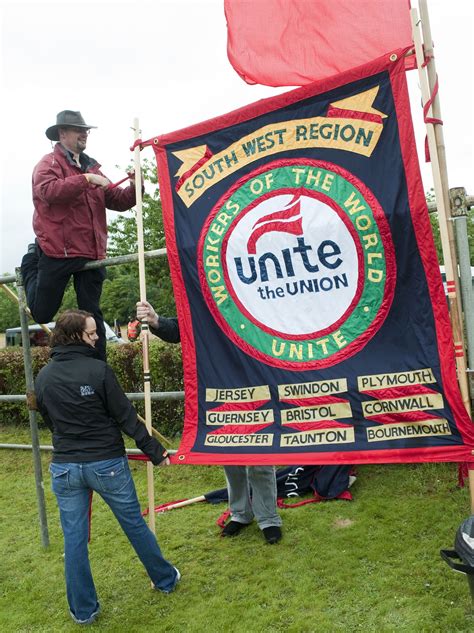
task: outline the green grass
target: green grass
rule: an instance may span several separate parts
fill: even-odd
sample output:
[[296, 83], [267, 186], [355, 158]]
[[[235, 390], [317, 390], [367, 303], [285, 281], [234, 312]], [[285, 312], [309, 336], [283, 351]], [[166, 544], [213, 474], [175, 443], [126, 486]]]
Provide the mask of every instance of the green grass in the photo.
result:
[[[94, 497], [90, 558], [103, 612], [92, 630], [118, 632], [286, 632], [293, 633], [371, 631], [449, 632], [474, 630], [474, 617], [466, 577], [452, 572], [440, 558], [438, 549], [452, 546], [457, 525], [469, 514], [469, 491], [456, 488], [456, 466], [448, 464], [359, 466], [358, 478], [353, 488], [354, 502], [335, 501], [282, 511], [284, 536], [280, 545], [267, 546], [255, 524], [234, 539], [221, 539], [215, 521], [225, 507], [200, 504], [157, 515], [157, 536], [165, 555], [182, 571], [182, 580], [176, 592], [167, 596], [151, 590], [149, 580], [111, 513], [99, 497]], [[0, 449], [1, 550], [0, 565], [0, 632], [66, 632], [79, 630], [68, 617], [63, 576], [62, 539], [56, 505], [49, 486], [48, 453], [42, 457], [51, 546], [47, 549], [41, 548], [31, 453]], [[217, 467], [173, 467], [155, 470], [156, 503], [195, 496], [224, 485], [223, 469]], [[146, 475], [143, 463], [131, 463], [142, 506], [146, 506]], [[1, 428], [2, 442], [29, 442], [27, 430], [5, 426]], [[50, 444], [49, 432], [41, 431], [41, 442]]]

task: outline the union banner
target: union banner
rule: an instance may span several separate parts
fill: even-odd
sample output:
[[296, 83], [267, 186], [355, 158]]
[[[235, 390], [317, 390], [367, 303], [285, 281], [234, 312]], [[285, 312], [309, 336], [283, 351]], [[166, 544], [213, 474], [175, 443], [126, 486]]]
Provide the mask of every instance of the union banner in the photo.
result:
[[183, 351], [186, 401], [183, 439], [173, 462], [188, 464], [338, 464], [472, 460], [474, 429], [458, 390], [449, 317], [430, 226], [416, 154], [405, 76], [403, 50], [358, 68], [150, 141], [157, 157], [168, 254], [175, 293]]

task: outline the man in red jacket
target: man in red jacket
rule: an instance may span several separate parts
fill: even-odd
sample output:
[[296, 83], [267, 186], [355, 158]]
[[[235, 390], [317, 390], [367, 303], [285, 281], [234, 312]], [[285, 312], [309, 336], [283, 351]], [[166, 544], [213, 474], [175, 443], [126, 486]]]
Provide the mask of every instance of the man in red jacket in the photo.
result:
[[96, 348], [100, 357], [105, 360], [106, 338], [100, 302], [103, 282], [106, 276], [105, 269], [81, 270], [88, 261], [102, 259], [106, 257], [107, 231], [106, 208], [118, 211], [126, 211], [135, 205], [135, 186], [133, 178], [127, 188], [109, 188], [110, 182], [101, 172], [99, 163], [84, 153], [90, 129], [96, 127], [86, 124], [80, 112], [67, 110], [58, 113], [56, 124], [46, 129], [46, 137], [52, 141], [57, 141], [52, 152], [43, 157], [34, 169], [32, 182], [34, 207], [33, 226], [37, 241], [28, 247], [28, 252], [23, 258], [21, 268], [28, 305], [35, 320], [40, 323], [46, 323], [52, 319], [60, 307], [66, 286], [72, 274], [77, 298], [78, 308], [93, 313], [99, 338]]

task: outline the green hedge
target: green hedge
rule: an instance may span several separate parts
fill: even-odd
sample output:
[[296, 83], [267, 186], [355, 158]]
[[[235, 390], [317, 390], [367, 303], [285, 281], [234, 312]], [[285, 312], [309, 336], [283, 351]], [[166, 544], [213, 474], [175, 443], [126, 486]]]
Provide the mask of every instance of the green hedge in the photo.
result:
[[[151, 340], [149, 348], [149, 358], [151, 374], [151, 391], [183, 391], [183, 375], [181, 351], [181, 345], [172, 345], [156, 340]], [[107, 350], [109, 364], [113, 368], [124, 391], [130, 393], [143, 392], [143, 376], [141, 343], [118, 345], [109, 344]], [[0, 394], [25, 394], [25, 383], [22, 349], [17, 347], [0, 349]], [[184, 404], [182, 400], [152, 401], [152, 423], [165, 436], [174, 437], [180, 434], [182, 430], [184, 413]], [[14, 403], [1, 401], [0, 406], [0, 419], [1, 423], [28, 425], [28, 413], [25, 403]], [[36, 347], [31, 349], [34, 377], [48, 361], [50, 349], [43, 347]], [[144, 402], [135, 401], [134, 405], [139, 413], [144, 417]]]

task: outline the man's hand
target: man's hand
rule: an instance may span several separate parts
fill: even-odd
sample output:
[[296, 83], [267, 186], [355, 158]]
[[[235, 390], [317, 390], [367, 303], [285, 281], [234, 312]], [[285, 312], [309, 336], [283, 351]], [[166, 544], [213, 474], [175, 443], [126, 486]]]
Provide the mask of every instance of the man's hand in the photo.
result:
[[136, 315], [138, 320], [141, 321], [146, 320], [148, 324], [153, 327], [158, 328], [159, 324], [159, 317], [155, 311], [151, 304], [146, 301], [140, 301], [136, 303]]
[[110, 183], [110, 181], [105, 177], [98, 174], [86, 173], [85, 176], [89, 184], [103, 189], [107, 189]]
[[170, 466], [171, 464], [169, 457], [166, 457], [163, 461], [158, 464], [158, 467], [163, 467]]

